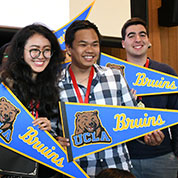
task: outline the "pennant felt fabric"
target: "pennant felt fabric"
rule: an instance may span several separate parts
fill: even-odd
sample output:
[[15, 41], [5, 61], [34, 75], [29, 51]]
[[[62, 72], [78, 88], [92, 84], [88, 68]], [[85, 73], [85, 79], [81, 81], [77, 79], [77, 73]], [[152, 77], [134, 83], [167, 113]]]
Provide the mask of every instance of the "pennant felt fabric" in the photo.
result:
[[40, 130], [37, 126], [33, 126], [32, 122], [34, 118], [29, 112], [14, 95], [6, 86], [1, 83], [0, 86], [0, 145], [9, 149], [26, 157], [35, 161], [51, 168], [68, 176], [73, 177], [88, 177], [86, 174], [75, 161], [68, 163], [66, 153], [60, 145], [48, 132]]
[[59, 29], [55, 31], [54, 32], [54, 33], [58, 39], [60, 45], [62, 50], [65, 50], [65, 34], [66, 30], [71, 24], [72, 23], [76, 20], [83, 20], [87, 19], [88, 16], [92, 8], [95, 1], [93, 1], [88, 7], [81, 12], [78, 16], [73, 19], [68, 23]]
[[62, 119], [63, 128], [65, 137], [70, 139], [70, 146], [67, 150], [68, 157], [68, 161], [72, 161], [85, 156], [114, 146], [128, 141], [134, 139], [138, 138], [153, 131], [169, 127], [178, 123], [178, 111], [176, 110], [157, 109], [151, 108], [126, 107], [120, 106], [102, 105], [78, 103], [73, 103], [67, 102], [65, 103], [61, 102], [60, 107]]
[[99, 62], [101, 66], [106, 66], [120, 70], [123, 75], [125, 77], [130, 88], [132, 88], [136, 90], [136, 95], [143, 95], [141, 96], [148, 95], [164, 94], [169, 93], [177, 93], [178, 91], [178, 77], [161, 72], [151, 69], [147, 68], [131, 63], [125, 61], [103, 53], [102, 52], [101, 57]]

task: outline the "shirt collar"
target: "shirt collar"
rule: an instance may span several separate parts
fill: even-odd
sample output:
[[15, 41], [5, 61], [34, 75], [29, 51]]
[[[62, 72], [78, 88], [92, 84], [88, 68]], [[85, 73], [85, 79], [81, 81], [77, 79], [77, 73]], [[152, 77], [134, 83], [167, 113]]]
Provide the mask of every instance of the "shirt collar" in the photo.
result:
[[[67, 67], [63, 69], [61, 73], [61, 76], [60, 81], [68, 83], [72, 83], [71, 76], [70, 78], [69, 70], [70, 64], [66, 66]], [[103, 75], [104, 75], [105, 71], [106, 71], [105, 67], [99, 66], [98, 64], [94, 64], [93, 66], [95, 70], [94, 78], [96, 78], [98, 76], [99, 77]]]

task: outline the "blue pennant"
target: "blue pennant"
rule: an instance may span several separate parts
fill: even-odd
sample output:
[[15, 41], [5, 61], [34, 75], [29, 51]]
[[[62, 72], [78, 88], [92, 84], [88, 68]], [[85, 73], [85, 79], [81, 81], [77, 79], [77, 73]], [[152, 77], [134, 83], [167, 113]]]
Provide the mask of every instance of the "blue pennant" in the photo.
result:
[[[86, 174], [75, 161], [68, 163], [66, 153], [60, 145], [48, 132], [40, 130], [37, 126], [33, 126], [32, 122], [34, 118], [24, 106], [20, 102], [9, 89], [2, 84], [0, 84], [0, 111], [1, 109], [0, 116], [0, 145], [5, 147], [26, 157], [44, 165], [49, 167], [70, 177], [80, 177], [85, 178], [89, 176]], [[8, 160], [8, 155], [7, 158]]]
[[138, 138], [153, 131], [160, 129], [160, 130], [169, 127], [178, 123], [177, 117], [178, 111], [176, 110], [171, 110], [148, 108], [129, 107], [117, 106], [105, 105], [87, 104], [73, 103], [68, 102], [64, 103], [60, 103], [60, 109], [62, 113], [63, 126], [64, 132], [66, 137], [70, 139], [71, 146], [67, 148], [68, 156], [68, 161], [72, 161], [90, 154], [106, 149], [114, 146], [128, 141], [134, 139]]
[[100, 61], [100, 65], [102, 66], [106, 66], [114, 68], [119, 69], [123, 75], [126, 79], [130, 88], [132, 88], [136, 90], [137, 95], [152, 95], [159, 94], [174, 93], [178, 93], [178, 77], [161, 72], [151, 69], [139, 66], [125, 61], [103, 53], [101, 55]]
[[65, 50], [65, 34], [66, 30], [71, 24], [72, 23], [76, 20], [85, 20], [88, 16], [91, 10], [91, 8], [92, 8], [95, 1], [93, 1], [89, 6], [76, 17], [68, 23], [61, 28], [55, 31], [54, 33], [58, 39], [59, 42], [62, 50]]

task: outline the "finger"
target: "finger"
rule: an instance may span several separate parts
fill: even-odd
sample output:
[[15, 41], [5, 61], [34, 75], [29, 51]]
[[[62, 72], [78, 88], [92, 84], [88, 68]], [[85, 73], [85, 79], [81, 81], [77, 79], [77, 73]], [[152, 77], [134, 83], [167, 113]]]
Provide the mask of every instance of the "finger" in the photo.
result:
[[41, 130], [50, 131], [51, 129], [51, 128], [48, 124], [47, 126], [44, 122], [44, 124], [40, 124], [39, 127]]
[[45, 117], [40, 117], [36, 119], [32, 122], [33, 123], [45, 122], [50, 121]]
[[164, 134], [162, 132], [158, 131], [154, 131], [154, 132], [149, 134], [144, 137], [144, 139], [145, 143], [151, 146], [157, 146], [161, 144], [164, 139]]
[[49, 123], [50, 125], [50, 121], [46, 118], [39, 118], [35, 120], [32, 122], [32, 123], [36, 125], [44, 123]]
[[37, 126], [38, 124], [38, 126], [41, 130], [45, 130], [50, 131], [51, 129], [51, 124], [49, 120], [48, 121], [46, 120], [39, 120], [35, 122], [34, 121], [33, 126]]
[[159, 144], [157, 145], [161, 144], [164, 139], [164, 135], [163, 132], [158, 130], [159, 131], [154, 131], [153, 134], [155, 144]]
[[158, 130], [157, 132], [160, 136], [163, 140], [165, 137], [164, 133], [162, 131]]
[[144, 139], [145, 143], [151, 146], [155, 146], [157, 144], [153, 135], [154, 134], [149, 134], [145, 136]]
[[63, 146], [70, 146], [69, 139], [67, 138], [61, 137], [57, 137], [56, 140]]
[[151, 144], [151, 140], [149, 135], [145, 135], [144, 138], [144, 142], [149, 145]]
[[58, 140], [63, 141], [69, 141], [69, 139], [68, 138], [64, 138], [64, 137], [59, 136], [55, 138]]
[[131, 91], [132, 94], [135, 99], [136, 101], [137, 99], [136, 92], [137, 91], [132, 88]]

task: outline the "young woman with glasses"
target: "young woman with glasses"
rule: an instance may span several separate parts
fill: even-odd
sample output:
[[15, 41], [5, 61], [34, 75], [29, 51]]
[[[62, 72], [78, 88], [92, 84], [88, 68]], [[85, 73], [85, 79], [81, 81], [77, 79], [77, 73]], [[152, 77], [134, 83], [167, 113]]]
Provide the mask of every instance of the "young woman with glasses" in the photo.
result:
[[[16, 96], [23, 104], [34, 116], [37, 119], [33, 121], [33, 125], [39, 125], [40, 129], [51, 132], [55, 137], [55, 132], [51, 125], [51, 120], [55, 118], [56, 115], [58, 115], [57, 111], [58, 101], [59, 100], [58, 93], [59, 93], [57, 85], [61, 67], [61, 63], [63, 60], [63, 54], [56, 37], [53, 32], [43, 25], [37, 24], [33, 24], [23, 28], [17, 32], [10, 43], [11, 44], [8, 53], [8, 59], [6, 63], [0, 71], [0, 76], [1, 82], [4, 82], [12, 91]], [[14, 162], [9, 162], [7, 154], [3, 160], [2, 157], [2, 153], [8, 154], [11, 151], [4, 148], [0, 146], [0, 162], [7, 163], [8, 167], [11, 164], [17, 164]], [[50, 177], [51, 174], [46, 173], [47, 168], [41, 170], [39, 168], [39, 173], [38, 177]], [[23, 157], [14, 153], [15, 156], [20, 156], [24, 162], [24, 166], [28, 166], [26, 164], [27, 158], [23, 159]]]

